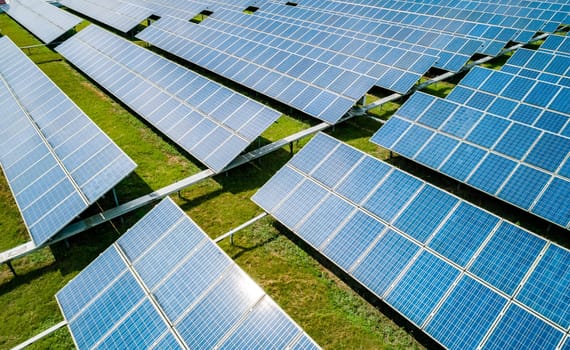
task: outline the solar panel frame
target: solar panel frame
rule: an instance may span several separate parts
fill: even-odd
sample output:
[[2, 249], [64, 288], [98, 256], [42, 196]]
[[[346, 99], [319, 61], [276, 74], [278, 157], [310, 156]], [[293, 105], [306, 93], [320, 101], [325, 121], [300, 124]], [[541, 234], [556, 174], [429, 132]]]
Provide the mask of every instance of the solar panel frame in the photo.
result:
[[56, 39], [72, 29], [82, 21], [81, 18], [60, 9], [44, 1], [38, 0], [13, 0], [8, 3], [0, 6], [0, 10], [2, 10], [25, 27], [28, 30], [47, 44], [52, 42]]
[[[58, 52], [114, 95], [190, 154], [216, 172], [220, 172], [268, 127], [280, 117], [281, 113], [252, 100], [219, 84], [200, 76], [196, 73], [98, 27], [91, 25], [57, 48]], [[221, 114], [223, 104], [231, 99], [242, 103], [229, 114]], [[185, 86], [176, 93], [170, 92], [168, 87], [183, 78]], [[172, 79], [163, 78], [166, 72], [179, 74]], [[241, 125], [232, 119], [238, 117], [245, 121]]]
[[1, 165], [26, 226], [36, 247], [43, 244], [100, 197], [110, 190], [135, 168], [136, 164], [99, 128], [7, 37], [2, 37], [0, 43], [4, 54], [0, 63], [0, 82], [4, 86], [2, 107], [7, 128], [3, 130]]
[[[426, 184], [421, 191], [413, 196], [413, 200], [406, 201], [392, 223], [373, 214], [353, 200], [348, 192], [347, 196], [337, 193], [343, 180], [332, 186], [314, 178], [311, 174], [329, 161], [336, 163], [343, 161], [332, 156], [340, 145], [347, 145], [320, 132], [278, 172], [296, 174], [296, 183], [311, 181], [321, 186], [333, 197], [341, 199], [354, 209], [338, 209], [337, 216], [346, 217], [341, 224], [332, 225], [321, 233], [316, 241], [311, 230], [301, 230], [282, 221], [284, 213], [278, 213], [273, 205], [266, 206], [267, 195], [282, 180], [281, 175], [274, 177], [253, 196], [251, 199], [340, 268], [389, 305], [399, 311], [409, 320], [445, 347], [461, 349], [468, 344], [484, 347], [489, 334], [496, 328], [500, 315], [529, 281], [529, 277], [540, 264], [550, 260], [543, 253], [549, 245], [568, 254], [567, 250], [514, 225], [479, 208], [473, 207], [475, 212], [491, 219], [489, 231], [482, 234], [471, 254], [459, 260], [440, 253], [430, 245], [439, 232], [444, 232], [445, 223], [453, 222], [452, 213], [459, 213], [458, 208], [469, 204], [458, 198]], [[447, 195], [440, 200], [448, 203], [448, 209], [424, 234], [416, 236], [406, 230], [402, 231], [399, 221], [423, 191], [431, 191], [431, 195], [440, 192]], [[351, 241], [344, 240], [344, 250], [351, 251], [354, 242], [367, 242], [368, 248], [358, 248], [359, 256], [356, 260], [335, 249], [327, 250], [328, 245], [335, 239], [353, 213], [365, 214], [380, 225], [368, 232], [364, 227], [371, 227], [370, 223], [355, 226]], [[446, 328], [446, 313], [456, 314], [446, 303], [465, 313], [465, 320], [449, 326], [457, 326], [464, 321], [474, 326], [475, 333], [464, 330], [471, 338], [457, 337], [443, 338]], [[556, 325], [551, 313], [541, 313], [517, 300], [513, 303], [536, 316], [562, 334], [566, 329], [565, 325]], [[466, 294], [471, 288], [465, 288], [463, 281], [469, 281], [495, 297], [482, 299], [490, 303], [489, 307]], [[306, 210], [306, 216], [301, 220], [307, 224], [315, 217], [315, 227], [326, 222], [330, 216], [315, 216], [316, 210]], [[388, 174], [380, 172], [376, 175], [368, 172], [365, 178], [374, 177], [378, 185], [368, 189], [367, 198], [386, 181]], [[411, 292], [408, 286], [415, 279], [424, 281], [416, 283], [419, 289], [427, 283], [447, 283], [441, 288], [427, 287], [420, 292]], [[518, 267], [515, 275], [511, 275], [507, 268], [509, 259], [519, 261], [518, 257], [524, 260], [524, 264]], [[483, 259], [488, 261], [491, 257], [497, 259], [495, 263], [507, 269], [493, 269], [491, 264], [487, 271], [480, 269]], [[428, 278], [424, 268], [416, 268], [416, 274], [412, 266], [430, 266], [434, 271], [447, 277]], [[505, 248], [499, 243], [501, 238], [511, 240], [510, 246], [519, 252], [503, 251], [496, 255], [496, 249]], [[284, 200], [290, 192], [275, 193], [278, 198], [271, 200], [281, 202], [280, 210], [284, 210]], [[467, 298], [476, 308], [461, 309], [463, 304], [452, 301]], [[357, 150], [352, 150], [374, 163], [385, 164]], [[477, 306], [484, 308], [487, 313], [484, 320], [478, 318]], [[402, 296], [402, 290], [421, 300], [414, 302]], [[365, 162], [361, 160], [346, 174], [345, 179]], [[420, 296], [423, 292], [436, 293], [428, 299]], [[437, 260], [439, 264], [425, 262], [427, 256]], [[415, 305], [420, 314], [407, 308]], [[456, 243], [457, 248], [463, 248], [462, 243]], [[414, 210], [419, 218], [421, 210]], [[517, 232], [516, 236], [509, 235], [508, 232]], [[400, 171], [390, 166], [391, 172]], [[429, 301], [430, 308], [422, 306]], [[493, 274], [504, 276], [497, 279]], [[472, 238], [466, 233], [466, 239]], [[477, 324], [484, 325], [477, 329]], [[418, 265], [418, 261], [425, 261]]]
[[[264, 344], [270, 347], [276, 344], [282, 344], [284, 348], [299, 343], [301, 338], [308, 349], [320, 349], [308, 336], [264, 291], [167, 196], [82, 272], [56, 294], [56, 299], [65, 318], [76, 346], [80, 349], [95, 346], [118, 348], [128, 347], [157, 348], [168, 345], [180, 348], [201, 347], [230, 347], [236, 340]], [[171, 256], [173, 246], [182, 251], [181, 255], [175, 254], [173, 263], [164, 264]], [[258, 323], [259, 318], [275, 322]], [[141, 264], [148, 257], [151, 265]], [[168, 289], [170, 296], [164, 293]]]

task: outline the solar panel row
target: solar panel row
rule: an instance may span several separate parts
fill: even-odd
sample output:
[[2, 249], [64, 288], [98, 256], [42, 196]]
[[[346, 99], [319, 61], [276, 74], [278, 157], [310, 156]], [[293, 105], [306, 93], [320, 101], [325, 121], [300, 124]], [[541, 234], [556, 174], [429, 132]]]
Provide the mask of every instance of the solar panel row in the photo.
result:
[[566, 56], [543, 50], [531, 50], [522, 48], [517, 50], [509, 60], [501, 67], [501, 71], [513, 74], [519, 76], [538, 80], [549, 83], [570, 87], [570, 56]]
[[348, 14], [329, 13], [305, 8], [301, 8], [271, 3], [264, 6], [254, 14], [260, 17], [306, 26], [350, 38], [355, 41], [362, 41], [390, 46], [437, 57], [434, 67], [452, 71], [459, 71], [482, 45], [481, 41], [411, 27], [399, 24], [389, 23], [362, 18], [355, 19]]
[[318, 134], [251, 198], [255, 202], [303, 239], [445, 347], [452, 349], [483, 348], [515, 349], [525, 346], [555, 349], [562, 341], [570, 323], [570, 311], [567, 307], [570, 296], [567, 289], [570, 278], [570, 252], [558, 246], [476, 207], [324, 134]]
[[91, 204], [115, 186], [136, 167], [135, 163], [115, 144], [6, 36], [0, 39], [0, 48], [3, 54], [0, 60], [0, 79], [2, 83], [3, 108], [2, 167], [35, 245], [40, 245], [50, 238]]
[[[400, 58], [391, 56], [386, 48], [379, 46], [377, 51], [361, 50], [359, 58], [351, 57], [340, 51], [345, 45], [336, 51], [323, 49], [312, 45], [281, 38], [272, 34], [246, 30], [238, 25], [233, 25], [216, 20], [211, 17], [199, 25], [171, 18], [163, 18], [137, 35], [137, 37], [176, 55], [285, 103], [319, 119], [335, 124], [369, 89], [380, 81], [382, 86], [402, 92], [409, 90], [422, 75], [403, 69], [369, 61], [391, 60], [390, 64], [394, 66]], [[431, 64], [412, 53], [408, 58], [428, 70]], [[208, 27], [207, 22], [214, 23], [218, 28]], [[270, 29], [274, 30], [280, 23], [275, 23]], [[244, 14], [243, 21], [252, 17]], [[399, 49], [392, 53], [403, 53]]]
[[150, 17], [153, 13], [150, 10], [124, 1], [106, 0], [60, 0], [61, 4], [73, 10], [86, 15], [95, 20], [113, 27], [125, 33], [134, 28], [144, 20]]
[[188, 152], [216, 172], [221, 171], [268, 127], [279, 118], [280, 113], [218, 84], [141, 47], [95, 26], [91, 25], [61, 45], [57, 49], [64, 57], [92, 78]]
[[570, 38], [566, 36], [550, 35], [540, 47], [540, 51], [551, 51], [559, 55], [570, 55]]
[[38, 0], [13, 0], [8, 3], [0, 6], [0, 10], [2, 10], [22, 25], [45, 43], [50, 43], [80, 23], [81, 19], [73, 15], [47, 3], [46, 1]]
[[173, 349], [224, 348], [241, 349], [245, 348], [314, 349], [319, 347], [271, 299], [169, 198], [161, 202], [117, 241], [63, 288], [56, 296], [78, 349], [101, 348], [138, 348]]
[[[511, 16], [497, 15], [497, 23], [504, 23], [504, 25], [492, 24], [487, 24], [484, 17], [477, 17], [469, 19], [456, 19], [446, 17], [445, 13], [436, 15], [438, 9], [432, 5], [416, 4], [411, 4], [407, 2], [391, 2], [405, 8], [405, 10], [390, 10], [386, 4], [373, 1], [363, 1], [367, 5], [336, 1], [318, 2], [300, 1], [300, 6], [318, 10], [341, 14], [349, 13], [356, 17], [367, 18], [416, 27], [432, 31], [437, 31], [484, 41], [485, 45], [477, 52], [493, 56], [497, 55], [508, 41], [526, 42], [530, 40], [536, 32], [545, 26], [545, 20], [535, 19], [518, 18]], [[523, 31], [517, 27], [525, 28]]]

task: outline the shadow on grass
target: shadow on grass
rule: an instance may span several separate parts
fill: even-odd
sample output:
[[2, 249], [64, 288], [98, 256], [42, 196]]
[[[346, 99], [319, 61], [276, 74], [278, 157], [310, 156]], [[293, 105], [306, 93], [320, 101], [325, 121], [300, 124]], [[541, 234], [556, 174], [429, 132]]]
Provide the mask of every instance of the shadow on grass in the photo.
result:
[[433, 340], [420, 329], [408, 320], [386, 303], [371, 292], [369, 290], [323, 255], [280, 223], [276, 221], [274, 224], [275, 228], [322, 265], [326, 269], [330, 271], [350, 287], [355, 292], [398, 325], [403, 328], [408, 332], [419, 342], [428, 349], [443, 349], [443, 347]]

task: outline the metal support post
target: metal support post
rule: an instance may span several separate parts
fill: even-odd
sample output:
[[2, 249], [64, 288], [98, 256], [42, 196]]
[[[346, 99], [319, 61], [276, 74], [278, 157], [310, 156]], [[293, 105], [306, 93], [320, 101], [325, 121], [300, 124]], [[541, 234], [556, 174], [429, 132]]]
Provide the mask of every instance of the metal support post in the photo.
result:
[[[117, 207], [121, 204], [119, 204], [118, 196], [114, 187], [113, 186], [112, 191], [113, 196], [115, 203], [115, 204]], [[124, 219], [122, 216], [120, 219], [121, 224], [124, 224]]]
[[289, 150], [291, 157], [293, 154], [293, 142], [290, 142], [289, 145]]
[[17, 276], [17, 274], [11, 263], [11, 261], [7, 261], [6, 263], [8, 267], [14, 276]]

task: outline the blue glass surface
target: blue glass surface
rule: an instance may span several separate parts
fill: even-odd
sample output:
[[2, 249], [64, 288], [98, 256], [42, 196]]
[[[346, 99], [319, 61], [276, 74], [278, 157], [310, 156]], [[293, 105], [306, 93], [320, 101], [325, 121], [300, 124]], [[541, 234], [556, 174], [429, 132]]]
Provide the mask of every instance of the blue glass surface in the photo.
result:
[[469, 134], [466, 139], [477, 144], [486, 148], [491, 148], [507, 128], [510, 124], [509, 121], [499, 118], [488, 115], [485, 115], [473, 130]]
[[555, 349], [563, 337], [563, 333], [515, 304], [511, 304], [496, 326], [484, 345], [484, 349], [508, 350], [523, 349]]
[[532, 212], [553, 222], [564, 227], [568, 226], [570, 222], [570, 201], [567, 199], [570, 198], [570, 181], [559, 178], [554, 178], [531, 211]]
[[466, 107], [460, 106], [446, 122], [441, 129], [443, 131], [460, 138], [463, 138], [478, 120], [482, 117], [483, 113]]
[[421, 181], [399, 170], [394, 170], [369, 198], [363, 205], [363, 207], [386, 221], [391, 222], [394, 217], [420, 188], [423, 185]]
[[460, 85], [474, 88], [475, 89], [479, 89], [479, 88], [492, 72], [490, 69], [483, 68], [476, 66], [461, 80]]
[[362, 201], [386, 175], [391, 170], [390, 166], [371, 157], [365, 157], [362, 162], [357, 165], [342, 181], [337, 187], [336, 191], [359, 205]]
[[334, 187], [340, 179], [344, 177], [362, 157], [362, 153], [344, 144], [340, 144], [324, 161], [312, 172], [311, 176], [330, 188]]
[[535, 165], [551, 172], [555, 172], [560, 166], [570, 151], [570, 139], [568, 138], [548, 133], [544, 133], [533, 147], [527, 157], [525, 158], [525, 162]]
[[535, 81], [530, 79], [521, 77], [515, 76], [509, 84], [505, 88], [500, 95], [516, 100], [522, 100], [527, 94], [534, 85]]
[[414, 121], [418, 119], [421, 114], [426, 110], [431, 103], [436, 100], [436, 97], [421, 92], [417, 92], [412, 95], [401, 107], [397, 110], [396, 115], [402, 118], [407, 119]]
[[519, 166], [498, 194], [498, 197], [508, 201], [527, 210], [547, 183], [551, 176], [545, 173], [524, 165], [519, 165]]
[[303, 176], [294, 170], [288, 167], [283, 167], [252, 197], [252, 200], [266, 210], [266, 211], [271, 212], [275, 206], [279, 204], [283, 198], [289, 194], [303, 179]]
[[[357, 211], [350, 219], [335, 235], [325, 247], [322, 252], [338, 265], [347, 271], [353, 265], [356, 260], [366, 249], [382, 231], [385, 227], [383, 224], [361, 211]], [[339, 214], [343, 212], [338, 211]]]
[[220, 349], [243, 349], [250, 348], [267, 349], [271, 348], [280, 349], [285, 349], [300, 332], [294, 323], [292, 323], [276, 304], [266, 296], [261, 302], [257, 304], [245, 320], [239, 324], [237, 328], [233, 330], [230, 336], [221, 344]]
[[471, 278], [464, 275], [427, 325], [426, 332], [431, 335], [447, 348], [452, 349], [475, 349], [482, 340], [508, 300]]
[[481, 87], [480, 90], [493, 94], [498, 94], [503, 89], [505, 85], [509, 83], [513, 76], [499, 71], [491, 71], [490, 77], [488, 79]]
[[481, 159], [485, 156], [486, 152], [481, 149], [465, 143], [461, 143], [448, 160], [443, 165], [440, 169], [442, 172], [452, 177], [461, 181], [464, 181], [471, 172], [477, 165]]
[[432, 248], [461, 266], [465, 266], [483, 242], [495, 227], [499, 220], [498, 218], [476, 207], [465, 202], [462, 202], [428, 244]]
[[399, 141], [393, 146], [392, 145], [392, 150], [400, 154], [410, 158], [413, 158], [418, 151], [427, 141], [433, 134], [432, 131], [422, 126], [414, 125], [410, 128], [409, 128]]
[[435, 169], [439, 168], [441, 164], [452, 152], [459, 142], [456, 140], [437, 132], [434, 136], [424, 148], [420, 152], [415, 159], [415, 160]]
[[364, 285], [379, 296], [382, 297], [396, 278], [411, 260], [418, 251], [419, 247], [401, 235], [392, 230], [388, 230], [379, 240], [353, 271], [352, 274], [356, 278]]
[[429, 252], [424, 251], [412, 265], [393, 289], [386, 298], [386, 302], [396, 309], [415, 324], [420, 327], [450, 287], [459, 274], [458, 270]]
[[538, 82], [529, 93], [524, 100], [524, 102], [528, 103], [542, 107], [546, 107], [562, 87], [555, 85], [543, 82]]
[[354, 209], [354, 207], [339, 197], [334, 195], [329, 195], [301, 225], [297, 230], [298, 235], [318, 249], [323, 243], [342, 223], [346, 218], [350, 216]]
[[273, 211], [274, 216], [291, 229], [295, 228], [304, 217], [314, 208], [320, 203], [327, 193], [325, 189], [314, 182], [307, 179], [288, 197], [275, 209]]
[[371, 142], [375, 143], [382, 147], [390, 149], [397, 140], [404, 134], [406, 130], [410, 127], [411, 123], [393, 115], [371, 138]]
[[455, 103], [442, 99], [437, 99], [422, 116], [418, 121], [423, 124], [431, 127], [436, 129], [440, 127], [446, 119], [450, 117], [458, 107]]
[[494, 194], [506, 180], [518, 163], [511, 160], [495, 154], [489, 153], [472, 175], [468, 179], [467, 183], [488, 193]]
[[425, 242], [457, 203], [458, 199], [430, 185], [426, 185], [395, 221], [394, 226], [414, 238], [421, 242]]
[[491, 238], [469, 269], [473, 273], [504, 292], [509, 295], [513, 294], [527, 272], [531, 267], [546, 243], [544, 239], [535, 236], [512, 224], [503, 222]]
[[535, 126], [538, 128], [556, 133], [560, 132], [569, 118], [569, 117], [565, 116], [561, 114], [546, 110], [543, 113], [536, 123]]
[[551, 320], [565, 328], [570, 327], [570, 293], [568, 293], [568, 286], [570, 286], [570, 252], [558, 246], [551, 244], [546, 252], [517, 296], [516, 299], [529, 306]]
[[464, 103], [470, 98], [475, 91], [469, 88], [467, 88], [463, 86], [458, 85], [447, 95], [446, 99], [459, 103], [463, 104]]
[[297, 153], [289, 163], [307, 174], [311, 172], [324, 158], [328, 154], [338, 145], [338, 141], [330, 137], [328, 137], [322, 134], [317, 134], [301, 151]]
[[528, 105], [524, 104], [519, 104], [517, 108], [513, 112], [509, 119], [520, 122], [525, 124], [532, 125], [538, 118], [542, 111], [542, 109]]
[[491, 105], [495, 98], [495, 97], [496, 96], [478, 91], [466, 102], [467, 107], [468, 106], [479, 110], [485, 110], [490, 105]]
[[97, 345], [97, 349], [137, 349], [150, 348], [157, 339], [167, 330], [167, 326], [149, 300], [147, 299], [142, 304], [135, 308], [131, 314], [124, 320], [109, 334], [105, 336], [103, 341]]
[[515, 158], [516, 159], [522, 159], [532, 145], [540, 135], [540, 131], [534, 128], [519, 124], [513, 124], [494, 148], [497, 151]]

